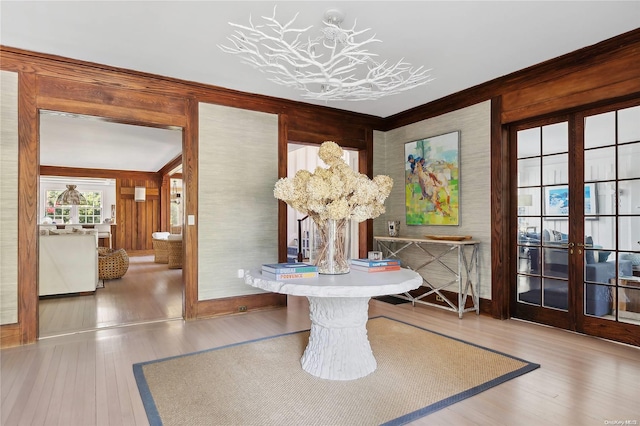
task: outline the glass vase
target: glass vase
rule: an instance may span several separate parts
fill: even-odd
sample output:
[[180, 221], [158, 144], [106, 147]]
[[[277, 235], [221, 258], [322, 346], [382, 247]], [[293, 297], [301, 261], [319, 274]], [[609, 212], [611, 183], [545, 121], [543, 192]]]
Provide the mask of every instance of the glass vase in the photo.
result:
[[351, 250], [350, 241], [350, 220], [345, 219], [337, 220], [330, 219], [319, 225], [315, 221], [312, 230], [312, 236], [310, 256], [310, 263], [317, 265], [319, 274], [345, 274], [350, 272], [350, 254]]

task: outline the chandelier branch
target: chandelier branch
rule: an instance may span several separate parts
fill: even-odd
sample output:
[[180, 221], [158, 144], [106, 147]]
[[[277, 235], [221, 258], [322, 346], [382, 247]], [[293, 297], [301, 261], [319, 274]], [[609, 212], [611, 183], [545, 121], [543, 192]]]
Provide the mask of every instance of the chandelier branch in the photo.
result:
[[[274, 8], [272, 17], [261, 17], [266, 23], [262, 25], [254, 25], [250, 15], [248, 25], [229, 23], [236, 30], [228, 38], [230, 45], [217, 45], [223, 52], [237, 55], [246, 63], [268, 75], [273, 82], [301, 90], [303, 98], [325, 100], [358, 100], [377, 99], [383, 96], [399, 93], [425, 84], [433, 80], [429, 76], [430, 70], [420, 67], [414, 68], [403, 59], [390, 65], [387, 60], [376, 62], [378, 55], [368, 50], [369, 45], [382, 42], [374, 36], [364, 35], [371, 29], [355, 30], [356, 23], [349, 29], [343, 29], [333, 20], [325, 20], [319, 36], [315, 37], [307, 36], [305, 41], [301, 38], [313, 27], [299, 28], [294, 27], [298, 13], [284, 25], [276, 20], [276, 8]], [[361, 42], [356, 40], [365, 37]]]

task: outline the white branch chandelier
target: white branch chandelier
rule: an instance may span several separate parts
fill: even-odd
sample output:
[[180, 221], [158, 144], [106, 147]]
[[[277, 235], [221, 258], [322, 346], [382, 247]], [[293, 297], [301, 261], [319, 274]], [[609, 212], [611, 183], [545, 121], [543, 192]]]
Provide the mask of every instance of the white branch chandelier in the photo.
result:
[[244, 62], [271, 76], [270, 81], [301, 90], [303, 98], [329, 101], [334, 100], [371, 100], [409, 90], [427, 83], [432, 80], [424, 67], [412, 68], [410, 64], [401, 60], [394, 64], [388, 65], [387, 61], [378, 62], [373, 59], [379, 55], [369, 52], [365, 47], [370, 44], [381, 41], [372, 36], [359, 42], [355, 40], [370, 29], [355, 31], [355, 24], [350, 30], [339, 27], [344, 17], [340, 11], [333, 9], [325, 13], [321, 35], [304, 39], [304, 34], [313, 27], [293, 28], [297, 15], [284, 25], [276, 21], [276, 10], [274, 6], [273, 17], [261, 17], [266, 23], [262, 25], [254, 25], [250, 17], [248, 26], [228, 23], [237, 30], [228, 38], [232, 46], [217, 45], [222, 51], [240, 56]]

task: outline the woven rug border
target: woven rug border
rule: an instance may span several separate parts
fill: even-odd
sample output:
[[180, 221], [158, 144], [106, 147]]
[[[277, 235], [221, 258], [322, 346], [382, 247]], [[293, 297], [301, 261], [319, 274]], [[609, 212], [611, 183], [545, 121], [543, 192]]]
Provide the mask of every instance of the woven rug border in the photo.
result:
[[[410, 326], [465, 344], [525, 363], [526, 365], [518, 369], [477, 386], [412, 412], [399, 417], [383, 424], [383, 426], [397, 426], [406, 424], [453, 404], [461, 401], [519, 376], [540, 368], [540, 364], [534, 363], [512, 355], [457, 338], [410, 323], [383, 315], [368, 318], [370, 319], [383, 318]], [[174, 359], [257, 342], [310, 331], [306, 329], [254, 339], [169, 357], [133, 364], [133, 372], [149, 422], [151, 426], [161, 426], [162, 422], [146, 380], [143, 369], [145, 365], [166, 361]]]

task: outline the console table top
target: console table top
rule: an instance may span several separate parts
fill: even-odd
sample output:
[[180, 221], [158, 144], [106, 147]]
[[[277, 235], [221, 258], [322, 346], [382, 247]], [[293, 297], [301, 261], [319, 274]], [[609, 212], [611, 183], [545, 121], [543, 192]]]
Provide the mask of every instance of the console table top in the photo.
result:
[[400, 237], [378, 236], [374, 236], [375, 241], [376, 240], [382, 241], [399, 242], [428, 243], [440, 244], [451, 245], [473, 245], [481, 243], [475, 240], [462, 240], [458, 241], [454, 240], [446, 240], [426, 238], [408, 237]]

